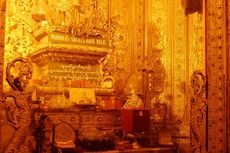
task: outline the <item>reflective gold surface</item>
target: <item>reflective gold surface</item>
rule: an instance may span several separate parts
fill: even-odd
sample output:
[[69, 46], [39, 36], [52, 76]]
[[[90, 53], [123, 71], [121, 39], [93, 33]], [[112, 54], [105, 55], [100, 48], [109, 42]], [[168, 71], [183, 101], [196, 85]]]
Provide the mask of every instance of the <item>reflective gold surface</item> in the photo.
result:
[[[88, 65], [95, 68], [98, 73], [98, 80], [96, 85], [88, 84], [86, 86], [100, 88], [102, 87], [111, 88], [116, 91], [121, 95], [125, 94], [128, 89], [128, 80], [135, 74], [138, 79], [138, 92], [144, 95], [143, 104], [150, 109], [156, 101], [167, 104], [170, 108], [168, 114], [169, 117], [182, 122], [179, 126], [181, 135], [189, 138], [189, 100], [191, 95], [190, 90], [190, 77], [194, 71], [199, 70], [205, 73], [205, 31], [204, 14], [195, 13], [185, 16], [185, 11], [180, 0], [152, 0], [116, 0], [90, 0], [68, 1], [64, 0], [56, 1], [51, 0], [38, 2], [35, 0], [9, 0], [7, 5], [5, 48], [5, 63], [7, 63], [16, 57], [30, 57], [34, 63], [34, 72], [33, 81], [29, 82], [33, 85], [49, 84], [51, 87], [58, 86], [61, 88], [69, 80], [75, 82], [68, 87], [78, 86], [90, 80], [86, 76], [83, 81], [79, 76], [74, 76], [75, 72], [70, 74], [65, 72], [56, 77], [45, 79], [51, 76], [49, 66], [56, 63], [69, 65], [74, 64], [82, 66]], [[110, 77], [110, 81], [100, 85], [100, 81], [105, 80]], [[6, 91], [8, 89], [7, 85], [3, 84]], [[81, 82], [75, 83], [76, 80]]]
[[[190, 77], [193, 71], [200, 69], [204, 72], [204, 15], [196, 13], [185, 16], [183, 7], [180, 0], [168, 1], [152, 1], [148, 0], [124, 1], [103, 0], [81, 1], [72, 2], [64, 1], [42, 1], [41, 3], [31, 0], [25, 1], [15, 0], [7, 1], [7, 16], [5, 50], [5, 62], [7, 62], [15, 57], [21, 56], [25, 57], [29, 55], [38, 66], [37, 71], [32, 79], [37, 79], [39, 74], [40, 68], [50, 62], [85, 63], [91, 62], [90, 65], [101, 64], [102, 70], [108, 72], [119, 86], [125, 88], [128, 78], [133, 74], [138, 73], [142, 80], [141, 90], [145, 97], [145, 103], [147, 107], [151, 107], [151, 101], [158, 100], [165, 102], [171, 107], [172, 115], [182, 121], [185, 121], [184, 112], [188, 112], [189, 84]], [[188, 123], [184, 123], [183, 128], [188, 136]], [[102, 63], [96, 62], [102, 58]], [[42, 75], [46, 72], [43, 71]]]
[[[101, 75], [105, 75], [104, 80], [109, 77], [111, 81], [105, 82], [104, 87], [114, 88], [121, 94], [125, 93], [128, 81], [134, 73], [140, 82], [140, 92], [145, 95], [143, 100], [146, 107], [152, 107], [156, 101], [165, 102], [170, 107], [169, 116], [178, 119], [183, 122], [180, 126], [182, 136], [189, 136], [189, 117], [188, 112], [189, 108], [188, 104], [191, 94], [190, 84], [189, 84], [192, 73], [197, 70], [203, 72], [207, 71], [210, 76], [214, 77], [211, 81], [211, 98], [214, 95], [220, 95], [220, 97], [210, 99], [210, 112], [211, 116], [216, 116], [216, 112], [222, 112], [224, 108], [223, 102], [225, 94], [223, 91], [225, 88], [225, 46], [225, 36], [226, 34], [224, 12], [226, 12], [225, 7], [225, 1], [208, 2], [205, 6], [207, 10], [207, 16], [204, 15], [205, 9], [200, 15], [198, 12], [185, 16], [185, 11], [180, 0], [152, 0], [137, 0], [133, 1], [127, 0], [124, 1], [120, 0], [101, 0], [95, 1], [91, 0], [67, 1], [63, 0], [57, 1], [42, 1], [38, 4], [36, 0], [9, 0], [7, 3], [6, 30], [5, 43], [4, 45], [1, 36], [1, 58], [3, 58], [3, 44], [5, 47], [5, 64], [17, 57], [25, 57], [29, 55], [34, 58], [34, 75], [31, 85], [38, 83], [43, 75], [46, 76], [46, 64], [50, 62], [68, 62], [65, 64], [80, 63], [88, 63], [94, 66], [100, 67]], [[66, 35], [73, 35], [78, 38], [73, 41], [67, 41], [60, 38], [54, 40], [56, 44], [48, 39], [50, 32], [57, 32]], [[1, 0], [0, 34], [4, 34], [4, 0]], [[205, 30], [205, 19], [206, 21], [208, 54], [206, 62], [214, 67], [205, 68]], [[220, 113], [219, 117], [222, 124], [214, 124], [215, 119], [210, 118], [210, 122], [211, 126], [220, 127], [220, 134], [224, 134], [225, 129], [221, 128], [224, 124]], [[113, 31], [108, 33], [107, 25], [112, 26]], [[210, 146], [216, 146], [215, 142], [210, 139]], [[183, 4], [189, 4], [190, 0], [182, 0]], [[82, 38], [91, 36], [94, 38], [88, 38], [85, 42]], [[8, 86], [4, 82], [4, 89], [8, 91]], [[217, 101], [220, 105], [217, 110], [215, 108]], [[111, 41], [103, 41], [107, 38]], [[1, 69], [3, 69], [3, 63], [1, 63]], [[64, 53], [60, 53], [60, 51], [67, 51]], [[53, 80], [50, 84], [55, 84]], [[217, 131], [215, 127], [213, 131]], [[79, 51], [72, 55], [77, 50]]]

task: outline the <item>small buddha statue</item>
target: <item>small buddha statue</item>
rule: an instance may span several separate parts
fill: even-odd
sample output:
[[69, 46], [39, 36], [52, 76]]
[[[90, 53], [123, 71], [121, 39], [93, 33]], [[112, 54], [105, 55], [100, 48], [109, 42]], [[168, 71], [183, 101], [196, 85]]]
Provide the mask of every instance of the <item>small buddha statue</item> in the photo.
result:
[[111, 75], [110, 76], [108, 72], [105, 72], [104, 75], [103, 79], [101, 83], [101, 88], [108, 89], [112, 88], [115, 81], [114, 79]]

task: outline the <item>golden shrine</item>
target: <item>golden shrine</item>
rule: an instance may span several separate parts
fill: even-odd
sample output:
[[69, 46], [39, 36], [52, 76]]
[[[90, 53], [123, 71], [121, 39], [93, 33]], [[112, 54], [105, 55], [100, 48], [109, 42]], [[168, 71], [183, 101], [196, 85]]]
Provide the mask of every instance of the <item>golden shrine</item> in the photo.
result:
[[226, 0], [207, 1], [203, 0], [0, 0], [0, 77], [1, 104], [0, 109], [0, 153], [74, 153], [78, 152], [117, 153], [157, 152], [168, 153], [176, 152], [189, 153], [215, 153], [219, 152], [228, 153], [230, 144], [229, 135], [229, 63], [229, 21], [230, 3]]

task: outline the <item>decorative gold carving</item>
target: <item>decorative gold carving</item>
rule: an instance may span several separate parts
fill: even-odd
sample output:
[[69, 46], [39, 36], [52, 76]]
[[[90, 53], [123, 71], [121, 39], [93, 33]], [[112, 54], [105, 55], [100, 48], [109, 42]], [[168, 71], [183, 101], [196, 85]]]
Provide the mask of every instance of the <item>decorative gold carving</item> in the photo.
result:
[[151, 57], [149, 57], [149, 62], [147, 65], [152, 66], [152, 70], [149, 76], [149, 81], [152, 81], [151, 84], [152, 93], [150, 93], [150, 98], [152, 104], [154, 100], [168, 103], [172, 115], [176, 117], [176, 120], [180, 120], [183, 124], [177, 125], [180, 129], [180, 136], [182, 135], [189, 138], [189, 123], [183, 118], [186, 104], [187, 100], [189, 97], [186, 92], [185, 85], [190, 81], [186, 79], [186, 74], [188, 71], [186, 65], [188, 61], [186, 59], [188, 55], [186, 49], [186, 20], [182, 6], [180, 0], [175, 0], [173, 1], [150, 1], [149, 13], [148, 18], [149, 18], [148, 31], [148, 50], [147, 55]]
[[193, 74], [193, 71], [198, 69], [203, 70], [205, 70], [205, 26], [204, 21], [205, 23], [204, 16], [205, 18], [204, 13], [202, 14], [195, 13], [191, 15], [190, 15], [187, 17], [189, 21], [188, 21], [187, 25], [188, 23], [189, 41], [188, 39], [190, 45], [188, 45], [189, 52], [189, 76]]
[[133, 62], [133, 66], [134, 72], [141, 69], [143, 66], [144, 68], [143, 61], [145, 58], [143, 52], [144, 54], [144, 28], [143, 23], [145, 23], [145, 19], [144, 17], [145, 15], [143, 14], [145, 7], [145, 2], [142, 0], [135, 0], [135, 18], [134, 24], [135, 22], [134, 29], [134, 50], [134, 58], [132, 62]]
[[81, 47], [73, 45], [66, 45], [56, 44], [54, 45], [50, 44], [48, 45], [43, 46], [35, 52], [28, 55], [34, 63], [35, 62], [37, 65], [42, 66], [43, 66], [49, 62], [59, 62], [82, 63], [95, 64], [99, 64], [99, 60], [104, 57], [106, 56], [110, 49], [102, 48], [87, 46]]
[[173, 81], [172, 79], [173, 85], [173, 95], [174, 99], [173, 110], [173, 114], [174, 114], [180, 118], [181, 121], [185, 110], [185, 98], [186, 94], [185, 96], [186, 69], [186, 48], [185, 39], [186, 41], [185, 17], [183, 9], [180, 0], [175, 0], [174, 3], [173, 14], [174, 12], [173, 18], [174, 22], [173, 33], [173, 41], [172, 39], [173, 47], [172, 53], [173, 61], [173, 70], [172, 75]]
[[9, 61], [16, 57], [21, 57], [19, 56], [26, 57], [28, 55], [30, 46], [31, 45], [28, 39], [28, 36], [23, 36], [19, 34], [7, 34], [6, 37], [6, 46], [5, 50], [6, 54], [5, 53], [6, 57], [5, 55], [6, 59], [6, 61]]
[[165, 74], [165, 68], [163, 64], [161, 59], [162, 57], [162, 53], [165, 46], [164, 45], [164, 36], [163, 32], [161, 32], [159, 28], [161, 28], [162, 27], [157, 28], [155, 25], [151, 24], [148, 28], [148, 40], [147, 53], [147, 57], [145, 57], [146, 63], [145, 63], [147, 71], [148, 82], [147, 87], [149, 91], [149, 100], [151, 101], [153, 97], [158, 97], [160, 93], [162, 93], [164, 88]]
[[[7, 146], [4, 152], [7, 153], [16, 153], [14, 152], [23, 153], [27, 153], [31, 152], [29, 146], [28, 147], [30, 133], [31, 117], [30, 94], [23, 92], [23, 91], [28, 83], [28, 81], [31, 77], [32, 73], [32, 68], [28, 60], [23, 58], [19, 58], [12, 61], [12, 62], [7, 65], [7, 73], [6, 71], [7, 80], [10, 85], [14, 90], [15, 91], [8, 92], [4, 94], [4, 98], [3, 99], [5, 106], [4, 106], [6, 111], [7, 119], [9, 123], [15, 130], [15, 132]], [[18, 67], [18, 71], [19, 71], [16, 75], [11, 73], [14, 72], [12, 68], [15, 68]]]
[[193, 74], [191, 81], [191, 86], [193, 89], [193, 95], [191, 99], [190, 100], [190, 140], [191, 148], [193, 153], [205, 153], [206, 151], [206, 136], [205, 138], [206, 130], [206, 110], [207, 112], [206, 105], [206, 100], [204, 96], [205, 94], [206, 81], [205, 76], [201, 73], [203, 72], [195, 71]]
[[14, 152], [23, 153], [28, 153], [30, 152], [28, 147], [26, 143], [30, 142], [29, 141], [30, 132], [31, 116], [31, 109], [29, 103], [29, 95], [26, 93], [21, 92], [17, 91], [11, 91], [13, 92], [5, 93], [4, 96], [4, 102], [8, 121], [12, 126], [16, 130], [5, 150], [5, 153], [10, 153]]
[[138, 109], [143, 108], [143, 103], [140, 97], [133, 92], [132, 94], [126, 102], [123, 107], [125, 109]]
[[[198, 72], [194, 70], [202, 70], [203, 74], [205, 71], [205, 23], [204, 25], [205, 19], [205, 13], [201, 12], [200, 13], [202, 14], [196, 13], [194, 13], [186, 16], [186, 27], [187, 35], [186, 48], [187, 52], [189, 51], [186, 58], [186, 80], [191, 82], [193, 78], [188, 77], [190, 76], [197, 72], [198, 74]], [[191, 134], [189, 135], [193, 138], [190, 138], [190, 143], [195, 151], [200, 151], [199, 147], [202, 143], [203, 148], [201, 148], [205, 150], [205, 144], [203, 144], [205, 140], [205, 131], [204, 126], [207, 124], [202, 123], [196, 124], [192, 122], [190, 122], [184, 121], [189, 125], [188, 127], [187, 134]], [[197, 103], [192, 103], [192, 99], [189, 97], [193, 96], [193, 100], [195, 95], [191, 95], [191, 91], [189, 86], [186, 86], [185, 89], [186, 99], [190, 99], [190, 104], [186, 104], [187, 108], [190, 108], [190, 112], [185, 119], [186, 120], [191, 120], [192, 114], [194, 118], [195, 114], [194, 114], [196, 110], [191, 110], [191, 105]], [[196, 127], [198, 126], [199, 128], [198, 134], [202, 141], [196, 139], [191, 131], [193, 130], [192, 128], [193, 124]], [[201, 98], [201, 103], [204, 103]], [[196, 132], [196, 128], [193, 129], [195, 129], [194, 131]], [[198, 113], [200, 113], [198, 109]], [[197, 122], [196, 119], [195, 122]]]
[[[164, 85], [165, 77], [165, 66], [162, 62], [162, 54], [165, 47], [166, 42], [165, 38], [166, 32], [166, 24], [164, 24], [166, 21], [166, 17], [165, 13], [164, 4], [166, 2], [160, 1], [145, 1], [144, 7], [143, 11], [145, 12], [144, 19], [145, 26], [144, 27], [143, 31], [145, 34], [144, 39], [145, 37], [143, 48], [143, 53], [139, 52], [138, 56], [142, 57], [139, 60], [138, 67], [142, 70], [143, 74], [143, 81], [144, 87], [143, 91], [145, 96], [145, 106], [147, 107], [151, 107], [152, 105], [151, 103], [153, 98], [158, 99], [160, 95], [163, 91], [165, 87]], [[137, 43], [141, 45], [141, 42]]]
[[[167, 24], [168, 21], [170, 17], [172, 17], [171, 13], [170, 16], [167, 16], [168, 11], [172, 9], [173, 8], [167, 7], [164, 6], [172, 6], [172, 4], [170, 5], [165, 5], [170, 2], [162, 1], [145, 1], [149, 3], [146, 4], [147, 8], [148, 9], [146, 18], [148, 19], [147, 32], [147, 50], [145, 51], [146, 57], [145, 56], [146, 61], [145, 65], [148, 65], [149, 70], [146, 76], [149, 83], [145, 86], [149, 89], [148, 96], [149, 103], [148, 101], [147, 104], [151, 105], [150, 102], [154, 98], [158, 100], [161, 94], [162, 95], [161, 97], [168, 94], [173, 94], [168, 90], [172, 90], [173, 86], [165, 86], [165, 81], [169, 81], [171, 78], [171, 62], [171, 57], [169, 45], [172, 40], [169, 39], [171, 34], [172, 34], [170, 30], [169, 32], [170, 27], [171, 29], [172, 23]], [[172, 103], [171, 102], [172, 99], [168, 99], [168, 103]], [[173, 2], [171, 3], [175, 3], [177, 2]], [[167, 78], [164, 76], [168, 76]]]
[[111, 41], [111, 45], [113, 45], [113, 33], [116, 28], [117, 24], [117, 16], [111, 17], [109, 13], [110, 12], [109, 7], [109, 1], [107, 0], [100, 1], [96, 0], [74, 2], [70, 1], [61, 1], [58, 3], [51, 0], [46, 1], [42, 1], [35, 4], [34, 8], [35, 12], [32, 12], [32, 17], [35, 21], [37, 26], [35, 33], [34, 33], [38, 41], [44, 36], [45, 36], [47, 32], [54, 32], [66, 34], [70, 34], [78, 38], [96, 38], [101, 39], [99, 38], [107, 39]]
[[32, 19], [29, 18], [31, 10], [33, 5], [33, 1], [31, 0], [21, 1], [23, 0], [10, 0], [12, 1], [7, 1], [6, 23], [5, 50], [5, 61], [6, 63], [10, 61], [16, 57], [22, 56], [23, 57], [27, 56], [27, 55], [31, 49], [32, 48], [30, 48], [34, 41], [30, 34], [34, 28], [34, 24]]
[[[189, 93], [187, 89], [189, 82], [189, 69], [190, 55], [194, 55], [188, 49], [186, 45], [190, 46], [187, 41], [193, 40], [198, 42], [198, 36], [195, 38], [191, 38], [190, 29], [187, 29], [186, 24], [188, 24], [180, 0], [168, 1], [159, 1], [146, 1], [150, 4], [147, 6], [149, 11], [147, 11], [148, 16], [147, 17], [149, 22], [147, 28], [148, 26], [148, 49], [147, 55], [150, 56], [148, 66], [152, 65], [152, 70], [149, 76], [149, 81], [152, 81], [151, 86], [152, 91], [148, 99], [153, 103], [155, 98], [156, 101], [166, 102], [170, 107], [169, 112], [172, 113], [172, 117], [180, 121], [181, 124], [175, 124], [180, 130], [179, 138], [181, 136], [189, 138], [190, 131], [189, 128], [189, 115], [185, 112], [190, 112], [186, 110], [189, 103]], [[204, 35], [204, 32], [199, 35]], [[200, 49], [197, 53], [200, 54]], [[190, 141], [187, 138], [186, 141]]]
[[31, 13], [33, 6], [33, 0], [15, 0], [15, 3], [17, 7], [19, 10], [17, 10], [23, 14], [29, 13], [27, 14]]
[[205, 19], [206, 23], [205, 22], [206, 28], [206, 59], [208, 83], [207, 103], [208, 103], [208, 152], [211, 153], [222, 152], [226, 152], [226, 109], [226, 97], [225, 93], [226, 89], [225, 86], [226, 82], [225, 73], [225, 66], [226, 44], [226, 13], [226, 0], [218, 0], [214, 1], [205, 1], [206, 3], [205, 7], [206, 13]]
[[[111, 5], [109, 0], [104, 0], [100, 1], [96, 0], [82, 1], [78, 1], [74, 2], [70, 1], [59, 1], [60, 3], [51, 0], [47, 1], [43, 1], [40, 3], [36, 3], [34, 7], [36, 8], [34, 12], [32, 12], [32, 17], [36, 23], [37, 27], [33, 34], [37, 41], [34, 45], [34, 49], [29, 55], [34, 62], [40, 66], [43, 66], [49, 62], [62, 62], [95, 64], [99, 64], [104, 58], [108, 59], [111, 55], [105, 56], [108, 54], [112, 54], [115, 43], [114, 33], [118, 26], [117, 20], [121, 17], [118, 15], [111, 16], [110, 4]], [[102, 65], [106, 65], [104, 61]]]
[[[131, 6], [128, 5], [129, 1], [121, 1], [117, 2], [108, 0], [94, 0], [74, 2], [66, 1], [55, 1], [51, 0], [45, 1], [29, 0], [25, 1], [17, 0], [12, 0], [7, 2], [7, 17], [5, 58], [7, 62], [16, 57], [24, 57], [29, 56], [36, 63], [41, 66], [48, 62], [58, 62], [83, 63], [98, 64], [98, 60], [105, 57], [107, 60], [110, 73], [113, 73], [115, 80], [119, 79], [126, 80], [129, 74], [130, 68], [130, 51], [128, 41], [129, 26], [130, 10]], [[49, 36], [55, 31], [59, 34], [64, 35], [71, 39], [70, 41], [53, 39]], [[65, 18], [62, 20], [56, 20], [59, 18]], [[76, 29], [81, 29], [80, 32]], [[80, 17], [78, 19], [74, 17]], [[96, 21], [99, 24], [95, 24]], [[58, 56], [55, 54], [61, 54]]]
[[[7, 64], [6, 71], [6, 78], [10, 86], [15, 90], [22, 91], [20, 92], [24, 91], [24, 90], [28, 84], [30, 79], [31, 79], [33, 70], [32, 68], [32, 64], [30, 63], [28, 59], [20, 58], [18, 58]], [[12, 74], [12, 72], [18, 73], [16, 74]]]
[[202, 97], [202, 96], [205, 92], [206, 81], [205, 76], [201, 73], [203, 72], [195, 71], [193, 74], [191, 81], [191, 85], [193, 89], [194, 98], [195, 97]]
[[[51, 0], [47, 1], [43, 1], [36, 4], [39, 5], [34, 7], [39, 7], [37, 11], [38, 12], [33, 12], [33, 18], [38, 21], [39, 20], [35, 17], [38, 16], [42, 16], [43, 13], [45, 17], [38, 18], [42, 21], [47, 21], [50, 26], [50, 30], [63, 33], [70, 33], [76, 36], [81, 37], [83, 36], [88, 37], [107, 37], [107, 33], [110, 29], [109, 24], [113, 25], [112, 24], [113, 21], [108, 21], [108, 15], [106, 9], [108, 9], [108, 1], [104, 0], [104, 4], [98, 2], [100, 1], [96, 0], [93, 0], [85, 2], [86, 1], [71, 2], [73, 1], [61, 1], [58, 3]], [[43, 9], [42, 11], [40, 10]]]
[[[117, 26], [118, 15], [111, 17], [110, 14], [110, 4], [108, 0], [99, 1], [97, 0], [73, 2], [64, 1], [60, 1], [60, 3], [51, 0], [47, 1], [35, 1], [29, 0], [25, 1], [17, 0], [13, 0], [9, 2], [8, 9], [6, 47], [6, 58], [8, 61], [17, 56], [21, 56], [26, 57], [29, 53], [31, 57], [40, 55], [44, 52], [44, 56], [48, 54], [45, 53], [55, 50], [55, 54], [60, 52], [60, 56], [65, 55], [60, 59], [70, 59], [66, 53], [71, 49], [71, 54], [75, 51], [75, 56], [70, 58], [76, 60], [71, 62], [78, 62], [77, 59], [81, 62], [83, 57], [84, 62], [89, 61], [95, 62], [110, 51], [110, 47], [114, 47], [114, 32]], [[52, 39], [50, 32], [57, 32], [57, 39]], [[99, 57], [92, 60], [89, 56]], [[61, 60], [56, 58], [52, 59], [56, 61]], [[58, 40], [63, 37], [66, 40]], [[66, 41], [67, 36], [69, 39]], [[85, 52], [87, 56], [84, 56]], [[50, 38], [45, 38], [46, 36]]]
[[116, 30], [114, 34], [115, 43], [115, 47], [114, 49], [110, 54], [109, 58], [107, 58], [108, 64], [105, 66], [109, 68], [108, 69], [109, 73], [111, 73], [115, 79], [116, 83], [120, 82], [120, 88], [124, 88], [120, 90], [120, 91], [124, 89], [125, 84], [125, 80], [127, 80], [130, 74], [131, 68], [131, 52], [133, 52], [133, 49], [131, 49], [133, 45], [132, 38], [133, 28], [132, 30], [133, 24], [131, 21], [130, 23], [131, 17], [133, 14], [132, 9], [134, 9], [134, 5], [135, 1], [129, 2], [131, 1], [123, 0], [117, 0], [115, 1], [110, 1], [111, 5], [111, 16], [118, 16], [118, 24], [116, 28]]

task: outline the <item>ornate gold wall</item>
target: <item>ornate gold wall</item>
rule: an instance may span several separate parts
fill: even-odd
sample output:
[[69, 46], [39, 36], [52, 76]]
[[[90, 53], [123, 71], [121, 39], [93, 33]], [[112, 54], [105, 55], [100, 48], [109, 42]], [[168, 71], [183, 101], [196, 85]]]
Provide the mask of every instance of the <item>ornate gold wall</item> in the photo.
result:
[[[180, 0], [169, 1], [157, 0], [152, 1], [148, 0], [145, 1], [141, 0], [130, 1], [116, 0], [109, 0], [110, 4], [110, 16], [114, 16], [118, 18], [118, 25], [114, 36], [115, 40], [115, 47], [110, 54], [108, 65], [109, 70], [115, 78], [119, 85], [125, 88], [127, 80], [132, 74], [136, 74], [142, 77], [142, 84], [146, 89], [141, 91], [146, 94], [146, 106], [151, 107], [151, 103], [155, 100], [160, 100], [167, 103], [170, 108], [171, 114], [171, 118], [176, 118], [183, 122], [180, 126], [182, 135], [189, 136], [189, 123], [184, 121], [188, 119], [190, 93], [189, 82], [193, 71], [200, 69], [204, 72], [205, 63], [204, 60], [204, 16], [197, 13], [190, 15], [186, 17]], [[36, 29], [36, 24], [32, 17], [33, 9], [36, 1], [30, 0], [26, 1], [20, 0], [11, 0], [6, 2], [8, 7], [7, 16], [6, 36], [5, 63], [14, 58], [20, 56], [26, 57], [33, 49], [33, 46], [38, 43], [34, 37], [33, 33]], [[145, 74], [144, 69], [148, 72], [147, 81]]]
[[[142, 21], [141, 8], [147, 6], [149, 11], [143, 11], [152, 15], [144, 18], [149, 20], [148, 27], [155, 23], [159, 33], [164, 36], [163, 43], [164, 48], [159, 48], [161, 53], [150, 53], [156, 56], [160, 56], [161, 62], [164, 65], [163, 70], [160, 66], [160, 71], [165, 70], [164, 90], [156, 95], [153, 91], [153, 97], [163, 95], [169, 104], [174, 115], [183, 120], [184, 112], [190, 97], [189, 94], [189, 83], [190, 77], [193, 71], [199, 69], [204, 70], [204, 44], [203, 40], [204, 20], [203, 16], [196, 14], [191, 15], [187, 17], [184, 16], [182, 6], [179, 0], [169, 1], [147, 1], [148, 6], [141, 1], [124, 2], [120, 0], [111, 2], [120, 7], [111, 8], [114, 12], [120, 12], [123, 16], [122, 24], [123, 26], [121, 32], [125, 37], [118, 37], [121, 43], [116, 48], [117, 54], [113, 54], [112, 58], [111, 67], [114, 68], [117, 75], [126, 74], [123, 80], [127, 80], [128, 76], [136, 69], [135, 59], [139, 58], [142, 63], [145, 58], [145, 53], [149, 52], [145, 43], [138, 46], [144, 50], [139, 51], [136, 44], [141, 36], [137, 38], [136, 34], [145, 35], [147, 30], [136, 24]], [[209, 143], [208, 150], [211, 152], [225, 152], [226, 146], [225, 140], [226, 138], [226, 131], [225, 126], [226, 120], [225, 115], [226, 101], [225, 96], [226, 82], [226, 63], [225, 59], [226, 55], [226, 29], [224, 25], [226, 25], [225, 15], [226, 11], [226, 1], [228, 5], [227, 8], [229, 13], [229, 1], [215, 0], [217, 1], [205, 1], [208, 3], [205, 6], [207, 12], [205, 18], [206, 22], [207, 54], [207, 74], [210, 78], [208, 86], [210, 91], [208, 95], [209, 115], [208, 126], [209, 134]], [[7, 17], [7, 25], [6, 29], [7, 33], [6, 40], [6, 61], [17, 56], [24, 56], [30, 51], [33, 40], [29, 34], [33, 26], [31, 21], [26, 17], [31, 10], [29, 6], [33, 5], [33, 1], [12, 0], [7, 2], [9, 7], [9, 13]], [[0, 0], [0, 34], [3, 35], [4, 31], [4, 17], [5, 9], [4, 0]], [[0, 41], [0, 57], [3, 58], [3, 39], [1, 36]], [[227, 41], [229, 41], [229, 27], [227, 27]], [[137, 14], [135, 5], [140, 8]], [[227, 45], [227, 53], [229, 56], [229, 45]], [[185, 130], [185, 135], [188, 135], [188, 130]], [[0, 63], [1, 69], [4, 63]], [[156, 14], [162, 15], [158, 18]], [[136, 29], [138, 33], [133, 33]], [[139, 53], [143, 57], [138, 57]], [[127, 57], [129, 60], [120, 56]], [[162, 23], [166, 20], [166, 24]], [[130, 25], [129, 29], [126, 25]], [[184, 122], [186, 127], [188, 124]], [[1, 72], [1, 79], [2, 77], [2, 69]], [[147, 25], [142, 26], [146, 28]]]
[[[125, 83], [132, 73], [138, 70], [137, 65], [141, 68], [140, 62], [142, 65], [143, 44], [143, 25], [144, 15], [143, 17], [144, 2], [141, 0], [131, 1], [133, 2], [119, 0], [117, 1], [109, 0], [106, 2], [110, 3], [109, 8], [109, 15], [116, 20], [116, 30], [114, 34], [115, 46], [108, 57], [107, 62], [108, 60], [107, 67], [116, 79], [118, 82], [119, 86], [125, 87], [127, 85]], [[6, 32], [5, 41], [5, 64], [14, 58], [20, 56], [24, 57], [31, 53], [34, 49], [34, 48], [43, 43], [40, 41], [36, 40], [37, 33], [37, 22], [33, 19], [33, 15], [36, 4], [36, 0], [21, 1], [23, 0], [11, 0], [7, 2]], [[104, 2], [102, 0], [97, 3], [103, 4]], [[39, 11], [45, 11], [44, 9]]]
[[[149, 1], [137, 0], [133, 1], [125, 0], [109, 0], [110, 16], [117, 17], [118, 25], [114, 35], [115, 43], [115, 47], [111, 53], [108, 60], [108, 68], [120, 86], [124, 89], [127, 81], [131, 74], [136, 74], [142, 77], [142, 91], [146, 96], [146, 106], [151, 107], [153, 102], [159, 100], [167, 103], [170, 108], [169, 117], [181, 121], [180, 127], [181, 131], [180, 135], [189, 137], [189, 113], [190, 87], [190, 77], [195, 70], [200, 70], [205, 73], [205, 64], [204, 25], [204, 15], [196, 13], [186, 16], [181, 0], [157, 0]], [[39, 44], [34, 37], [33, 33], [36, 29], [36, 24], [32, 17], [33, 10], [32, 9], [36, 2], [35, 0], [30, 0], [26, 1], [20, 0], [11, 0], [6, 2], [8, 7], [7, 16], [6, 36], [5, 63], [16, 57], [21, 56], [25, 57], [33, 50], [33, 46]]]
[[[204, 25], [204, 13], [200, 14], [196, 13], [186, 16], [185, 15], [185, 11], [182, 4], [180, 0], [176, 0], [172, 1], [148, 1], [148, 29], [154, 28], [157, 29], [157, 36], [151, 33], [148, 38], [148, 50], [148, 54], [152, 55], [150, 60], [154, 63], [157, 58], [163, 65], [163, 69], [159, 69], [164, 73], [164, 84], [160, 84], [164, 86], [164, 90], [159, 94], [162, 102], [166, 101], [171, 108], [172, 113], [170, 117], [178, 119], [182, 122], [179, 126], [181, 130], [180, 135], [187, 137], [187, 142], [189, 137], [189, 103], [191, 95], [190, 92], [190, 81], [192, 73], [197, 70], [202, 70], [200, 71], [205, 72], [205, 45], [204, 38], [205, 40]], [[151, 42], [155, 48], [154, 47], [151, 54], [151, 52]], [[154, 69], [155, 69], [159, 66], [155, 66]], [[155, 39], [151, 38], [155, 36]]]

